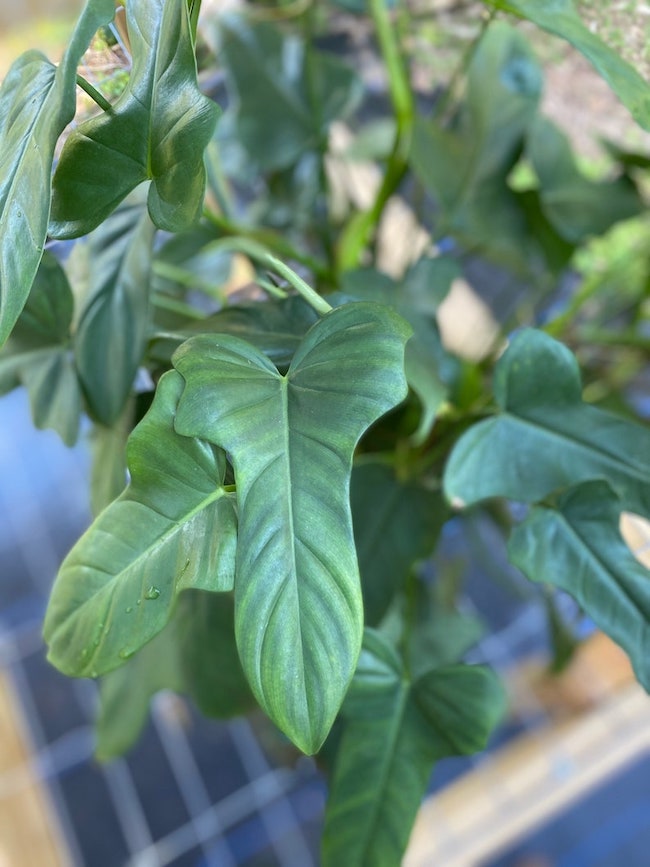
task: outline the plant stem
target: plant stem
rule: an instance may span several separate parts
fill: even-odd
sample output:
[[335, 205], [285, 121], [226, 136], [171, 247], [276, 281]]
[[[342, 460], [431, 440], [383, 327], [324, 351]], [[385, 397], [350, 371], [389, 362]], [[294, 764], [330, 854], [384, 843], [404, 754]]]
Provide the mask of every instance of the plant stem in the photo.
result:
[[339, 266], [344, 270], [356, 266], [364, 249], [375, 233], [387, 202], [396, 191], [407, 170], [411, 143], [415, 111], [414, 100], [407, 68], [401, 53], [392, 25], [385, 0], [369, 0], [369, 6], [381, 52], [388, 76], [389, 91], [396, 121], [396, 130], [394, 144], [388, 160], [383, 180], [374, 202], [369, 210], [356, 215], [346, 226], [339, 245]]
[[248, 238], [239, 238], [233, 237], [218, 240], [209, 245], [212, 250], [220, 250], [238, 252], [281, 276], [321, 315], [325, 315], [333, 309], [329, 303], [316, 292], [295, 272], [263, 246], [255, 241]]
[[91, 84], [84, 77], [77, 73], [76, 79], [78, 86], [104, 111], [110, 114], [113, 110], [111, 103]]

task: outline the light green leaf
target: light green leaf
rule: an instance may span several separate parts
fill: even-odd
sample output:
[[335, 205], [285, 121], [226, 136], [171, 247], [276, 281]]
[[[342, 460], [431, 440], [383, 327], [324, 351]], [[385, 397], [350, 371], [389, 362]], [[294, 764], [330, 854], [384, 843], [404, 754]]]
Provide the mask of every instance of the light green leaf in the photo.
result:
[[493, 673], [481, 667], [457, 665], [432, 670], [414, 682], [409, 681], [395, 652], [378, 633], [367, 630], [359, 665], [344, 705], [345, 728], [337, 754], [326, 813], [323, 843], [323, 867], [399, 867], [418, 808], [425, 793], [433, 765], [437, 760], [452, 755], [472, 753], [485, 747], [489, 735], [503, 713], [504, 705], [503, 690]]
[[512, 267], [527, 268], [539, 261], [540, 251], [527, 231], [517, 196], [508, 186], [507, 179], [518, 157], [523, 138], [536, 113], [542, 89], [542, 72], [525, 38], [507, 24], [498, 22], [491, 25], [478, 45], [469, 67], [467, 93], [454, 128], [443, 128], [440, 123], [420, 119], [416, 121], [411, 156], [413, 170], [425, 186], [434, 196], [442, 209], [442, 229]]
[[96, 228], [132, 190], [144, 181], [151, 180], [148, 203], [151, 219], [159, 228], [174, 232], [185, 229], [199, 218], [203, 203], [206, 179], [203, 152], [213, 133], [218, 113], [218, 107], [200, 92], [197, 83], [193, 41], [191, 36], [187, 5], [183, 0], [141, 0], [127, 5], [127, 23], [133, 62], [128, 85], [110, 112], [105, 112], [81, 124], [67, 139], [55, 174], [50, 235], [61, 238], [78, 237]]
[[573, 0], [483, 0], [490, 6], [511, 13], [528, 20], [547, 31], [568, 41], [589, 60], [599, 74], [604, 78], [638, 123], [645, 129], [650, 129], [650, 89], [638, 72], [626, 62], [613, 50], [600, 40], [598, 36], [585, 26], [575, 9]]
[[77, 440], [81, 411], [81, 393], [70, 345], [70, 328], [73, 311], [73, 296], [65, 273], [52, 254], [46, 253], [41, 262], [26, 304], [10, 338], [0, 352], [0, 395], [20, 385], [24, 385], [28, 392], [34, 424], [39, 428], [53, 428], [68, 446]]
[[90, 435], [92, 462], [90, 486], [91, 504], [92, 513], [95, 517], [122, 493], [127, 483], [126, 445], [133, 426], [134, 408], [135, 401], [129, 401], [120, 417], [111, 428], [95, 423]]
[[608, 485], [600, 480], [584, 483], [562, 494], [553, 508], [542, 506], [533, 508], [527, 518], [512, 533], [508, 547], [510, 560], [533, 581], [552, 584], [565, 590], [574, 597], [596, 624], [625, 650], [630, 657], [637, 677], [646, 690], [650, 691], [650, 572], [636, 560], [623, 540], [618, 527], [622, 503]]
[[39, 52], [31, 51], [24, 54], [12, 65], [0, 88], [0, 346], [6, 341], [26, 301], [42, 255], [47, 233], [51, 194], [51, 174], [55, 147], [60, 136], [75, 114], [76, 68], [95, 31], [113, 18], [114, 0], [90, 0], [86, 4], [61, 62], [57, 68]]
[[351, 489], [351, 504], [355, 538], [364, 598], [365, 623], [375, 626], [385, 614], [395, 594], [404, 584], [415, 563], [431, 555], [442, 526], [448, 515], [441, 493], [428, 490], [416, 481], [402, 481], [397, 478], [392, 467], [376, 462], [363, 462], [353, 469]]
[[345, 117], [359, 101], [362, 92], [360, 80], [352, 70], [334, 58], [310, 47], [311, 59], [307, 60], [305, 43], [291, 36], [283, 36], [279, 29], [268, 24], [246, 21], [242, 16], [228, 15], [221, 18], [219, 26], [221, 45], [220, 57], [227, 68], [236, 97], [235, 119], [236, 136], [262, 171], [275, 170], [291, 166], [308, 150], [317, 150], [333, 120]]
[[239, 513], [239, 536], [235, 590], [237, 639], [243, 666], [257, 700], [275, 723], [302, 750], [311, 754], [320, 747], [332, 724], [354, 671], [362, 637], [362, 602], [348, 495], [353, 449], [368, 426], [405, 397], [406, 387], [403, 372], [403, 350], [409, 327], [388, 308], [356, 302], [332, 311], [310, 329], [294, 356], [287, 375], [283, 377], [262, 353], [242, 340], [226, 335], [193, 337], [174, 355], [174, 364], [186, 381], [175, 422], [178, 432], [207, 439], [227, 450], [234, 465]]
[[643, 210], [643, 203], [633, 183], [626, 176], [610, 181], [594, 182], [582, 175], [576, 164], [567, 138], [553, 123], [539, 116], [533, 123], [527, 140], [526, 149], [539, 180], [541, 203], [546, 216], [562, 237], [573, 244], [581, 243], [590, 236], [604, 234], [614, 223], [639, 215]]
[[146, 722], [151, 697], [158, 691], [168, 689], [191, 697], [205, 715], [220, 718], [228, 718], [250, 710], [254, 702], [239, 661], [234, 634], [234, 603], [232, 593], [215, 594], [189, 590], [180, 594], [172, 619], [165, 629], [120, 668], [104, 676], [101, 685], [101, 706], [97, 726], [97, 757], [102, 761], [108, 761], [126, 752], [137, 740]]
[[123, 411], [132, 389], [133, 383], [144, 354], [149, 322], [149, 284], [153, 243], [155, 230], [141, 202], [136, 198], [122, 204], [106, 222], [88, 238], [89, 254], [92, 265], [88, 289], [75, 336], [75, 358], [91, 414], [101, 423], [109, 426], [115, 423]]
[[445, 470], [444, 485], [447, 498], [459, 505], [467, 505], [489, 497], [505, 497], [530, 503], [537, 502], [557, 490], [593, 479], [606, 479], [622, 499], [623, 508], [650, 517], [650, 429], [582, 402], [580, 376], [576, 360], [563, 345], [539, 331], [525, 330], [517, 335], [495, 368], [494, 393], [500, 410], [498, 414], [470, 428], [455, 445]]
[[232, 589], [236, 540], [235, 500], [221, 487], [226, 466], [224, 453], [207, 443], [177, 435], [172, 425], [183, 380], [172, 371], [161, 379], [152, 407], [130, 437], [126, 456], [132, 480], [123, 494], [98, 517], [64, 560], [54, 585], [45, 620], [44, 635], [49, 647], [49, 660], [68, 676], [99, 676], [119, 666], [162, 629], [168, 621], [179, 591], [188, 588], [221, 591]]

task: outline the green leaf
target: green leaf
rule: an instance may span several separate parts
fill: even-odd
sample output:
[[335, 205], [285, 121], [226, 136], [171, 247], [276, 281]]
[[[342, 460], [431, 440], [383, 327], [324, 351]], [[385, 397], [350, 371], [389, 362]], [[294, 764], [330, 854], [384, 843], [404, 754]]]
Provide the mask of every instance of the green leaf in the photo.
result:
[[590, 180], [581, 174], [576, 164], [567, 138], [553, 123], [539, 116], [532, 125], [527, 141], [526, 149], [539, 180], [542, 207], [549, 220], [563, 238], [574, 244], [582, 243], [590, 236], [604, 234], [614, 223], [639, 215], [643, 210], [643, 203], [633, 183], [626, 177], [598, 183]]
[[127, 441], [133, 427], [134, 401], [129, 401], [123, 413], [111, 428], [98, 424], [94, 425], [90, 435], [92, 462], [90, 489], [92, 514], [96, 516], [122, 493], [127, 483], [126, 449]]
[[505, 497], [530, 503], [539, 501], [555, 491], [581, 482], [600, 478], [608, 481], [622, 499], [624, 509], [650, 517], [650, 429], [584, 403], [581, 399], [581, 382], [577, 362], [568, 349], [542, 332], [527, 329], [517, 335], [496, 366], [493, 388], [500, 413], [472, 427], [456, 443], [445, 470], [444, 485], [447, 498], [459, 505], [467, 505], [491, 497]]
[[442, 526], [448, 515], [441, 492], [428, 490], [416, 481], [402, 481], [397, 478], [392, 467], [376, 462], [363, 462], [353, 469], [351, 489], [351, 504], [356, 545], [363, 590], [365, 621], [370, 626], [377, 625], [386, 612], [396, 592], [404, 585], [413, 565], [431, 555]]
[[554, 508], [544, 506], [533, 508], [526, 520], [513, 531], [509, 543], [510, 560], [533, 581], [552, 584], [565, 590], [573, 596], [598, 626], [623, 648], [630, 657], [637, 677], [646, 690], [650, 691], [650, 572], [636, 560], [620, 535], [618, 527], [622, 504], [609, 485], [601, 481], [591, 481], [568, 490], [559, 497]]
[[97, 676], [116, 668], [159, 632], [167, 623], [179, 591], [188, 588], [221, 591], [232, 589], [236, 540], [235, 500], [221, 487], [226, 466], [224, 453], [207, 443], [180, 436], [173, 429], [173, 419], [183, 380], [172, 371], [161, 379], [152, 407], [130, 437], [126, 454], [132, 482], [122, 495], [99, 516], [64, 560], [54, 585], [43, 629], [51, 663], [70, 676]]
[[451, 361], [442, 346], [439, 332], [434, 318], [439, 305], [449, 290], [452, 282], [459, 274], [458, 265], [451, 260], [442, 257], [435, 259], [423, 258], [410, 269], [401, 283], [396, 282], [386, 275], [373, 269], [363, 268], [345, 273], [342, 277], [342, 290], [344, 294], [357, 299], [385, 304], [397, 311], [412, 326], [413, 334], [406, 348], [405, 371], [409, 385], [417, 395], [422, 405], [422, 415], [413, 439], [416, 444], [423, 442], [431, 431], [438, 413], [448, 394], [445, 373]]
[[42, 255], [47, 233], [51, 194], [51, 175], [54, 153], [58, 139], [75, 114], [76, 68], [96, 29], [112, 20], [114, 12], [114, 0], [88, 0], [60, 64], [56, 67], [36, 50], [25, 53], [12, 65], [0, 88], [0, 346], [6, 341], [26, 301]]
[[131, 393], [134, 380], [144, 354], [149, 322], [149, 286], [152, 252], [155, 229], [138, 197], [122, 204], [106, 222], [89, 237], [88, 242], [91, 263], [90, 282], [74, 340], [76, 362], [91, 414], [102, 424], [110, 426], [119, 418]]
[[144, 181], [151, 180], [148, 202], [151, 219], [159, 228], [174, 232], [185, 229], [199, 218], [203, 204], [206, 180], [203, 153], [213, 133], [218, 113], [218, 107], [200, 92], [197, 83], [193, 41], [190, 32], [187, 4], [178, 0], [140, 0], [127, 7], [127, 23], [133, 62], [128, 85], [110, 112], [105, 112], [81, 124], [67, 139], [55, 174], [50, 235], [61, 238], [78, 237], [96, 228], [132, 190]]
[[409, 328], [395, 313], [377, 305], [358, 303], [335, 309], [312, 327], [298, 349], [285, 377], [255, 347], [229, 335], [191, 338], [175, 353], [174, 364], [186, 381], [175, 422], [178, 432], [207, 439], [227, 450], [234, 465], [239, 513], [239, 537], [235, 588], [237, 641], [244, 669], [260, 705], [284, 733], [302, 750], [311, 754], [320, 747], [334, 720], [356, 665], [362, 634], [362, 603], [348, 495], [353, 449], [366, 428], [404, 397], [403, 350]]
[[367, 630], [357, 671], [344, 706], [345, 727], [337, 755], [326, 813], [323, 843], [323, 867], [345, 864], [349, 867], [399, 867], [416, 814], [426, 790], [433, 764], [444, 757], [475, 752], [485, 747], [489, 735], [503, 713], [504, 705], [503, 690], [493, 673], [481, 667], [457, 665], [431, 670], [414, 682], [409, 681], [394, 651], [379, 634]]
[[453, 128], [443, 128], [438, 122], [416, 120], [411, 156], [413, 170], [424, 185], [435, 197], [442, 210], [441, 230], [452, 233], [465, 243], [478, 247], [493, 258], [513, 267], [528, 268], [540, 259], [541, 251], [527, 231], [517, 196], [508, 186], [508, 176], [518, 157], [524, 136], [536, 113], [542, 89], [542, 72], [525, 38], [511, 27], [499, 22], [491, 25], [478, 45], [469, 67], [466, 98]]
[[589, 60], [599, 74], [604, 78], [638, 123], [645, 129], [650, 129], [650, 89], [639, 73], [586, 27], [577, 13], [572, 0], [494, 0], [483, 0], [490, 6], [516, 15], [532, 22], [541, 28], [568, 41]]
[[250, 343], [261, 351], [279, 368], [287, 368], [305, 333], [319, 319], [314, 309], [297, 295], [281, 300], [245, 302], [227, 307], [215, 314], [193, 324], [180, 332], [156, 335], [149, 356], [163, 362], [167, 362], [180, 343], [200, 333], [222, 333], [238, 337]]
[[220, 19], [221, 58], [226, 66], [236, 98], [236, 136], [263, 172], [290, 167], [308, 150], [317, 150], [333, 120], [343, 118], [354, 108], [361, 96], [361, 83], [355, 73], [336, 59], [314, 49], [294, 37], [282, 35], [278, 28], [264, 23], [253, 23], [235, 15], [226, 15]]
[[254, 702], [239, 661], [234, 634], [234, 603], [232, 594], [221, 593], [215, 594], [189, 590], [180, 594], [170, 624], [122, 667], [102, 678], [100, 714], [97, 723], [97, 758], [102, 761], [108, 761], [126, 752], [137, 740], [146, 722], [151, 697], [160, 690], [168, 689], [191, 697], [206, 716], [228, 718], [250, 710]]
[[28, 392], [34, 424], [39, 428], [53, 428], [68, 446], [77, 440], [81, 411], [81, 392], [70, 347], [70, 329], [73, 312], [73, 296], [65, 273], [54, 257], [46, 252], [41, 262], [26, 304], [10, 338], [0, 352], [0, 395], [20, 385], [24, 385]]

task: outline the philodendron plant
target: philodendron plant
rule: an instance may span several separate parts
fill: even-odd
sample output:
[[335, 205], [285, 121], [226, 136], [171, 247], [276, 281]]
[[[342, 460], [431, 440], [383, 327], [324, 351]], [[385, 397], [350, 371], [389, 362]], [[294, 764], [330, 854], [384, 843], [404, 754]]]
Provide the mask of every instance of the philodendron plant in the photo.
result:
[[[504, 693], [493, 671], [462, 662], [478, 634], [436, 577], [417, 568], [434, 553], [442, 528], [458, 510], [511, 517], [498, 500], [529, 504], [508, 540], [509, 557], [529, 579], [564, 589], [628, 653], [641, 684], [650, 689], [650, 576], [627, 550], [617, 527], [623, 509], [650, 518], [650, 432], [619, 399], [620, 415], [584, 400], [579, 364], [560, 336], [581, 350], [623, 353], [630, 376], [644, 363], [643, 293], [629, 298], [619, 332], [585, 320], [586, 287], [559, 306], [545, 303], [588, 241], [645, 210], [638, 180], [648, 161], [613, 147], [614, 173], [599, 181], [583, 173], [565, 135], [539, 112], [544, 73], [514, 18], [524, 18], [570, 43], [586, 56], [643, 128], [650, 129], [650, 91], [641, 77], [583, 25], [570, 0], [493, 0], [450, 88], [417, 117], [406, 44], [416, 22], [401, 14], [399, 35], [384, 0], [370, 0], [356, 12], [370, 17], [387, 78], [386, 116], [363, 121], [366, 90], [359, 72], [316, 45], [328, 18], [309, 4], [222, 17], [201, 53], [208, 72], [217, 64], [226, 82], [226, 110], [200, 89], [196, 59], [199, 0], [128, 0], [124, 46], [130, 66], [125, 90], [112, 102], [77, 71], [94, 34], [112, 24], [115, 0], [87, 0], [59, 66], [32, 50], [15, 61], [0, 90], [0, 388], [26, 387], [37, 427], [53, 427], [69, 445], [76, 441], [82, 413], [92, 421], [94, 522], [68, 554], [54, 585], [44, 628], [51, 663], [69, 676], [102, 678], [97, 755], [107, 760], [131, 746], [143, 724], [151, 695], [166, 687], [187, 695], [209, 716], [227, 717], [259, 707], [299, 751], [326, 755], [330, 785], [323, 844], [324, 865], [398, 865], [435, 762], [482, 749], [504, 710]], [[527, 311], [550, 310], [544, 330], [529, 329], [519, 313], [502, 323], [511, 340], [477, 364], [449, 353], [439, 335], [437, 312], [470, 255], [517, 280]], [[379, 272], [377, 235], [387, 204], [398, 196], [412, 202], [429, 245], [400, 275]], [[341, 154], [330, 151], [332, 123], [347, 123], [355, 148], [378, 166], [379, 182], [367, 206], [333, 195]], [[96, 111], [73, 126], [79, 86], [92, 97]], [[619, 379], [605, 385], [605, 398], [621, 394]]]

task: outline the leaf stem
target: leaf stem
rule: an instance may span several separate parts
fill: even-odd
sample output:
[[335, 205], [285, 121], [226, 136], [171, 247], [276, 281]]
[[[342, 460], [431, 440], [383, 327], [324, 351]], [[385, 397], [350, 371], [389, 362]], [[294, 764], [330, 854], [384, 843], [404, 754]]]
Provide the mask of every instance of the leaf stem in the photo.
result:
[[91, 84], [84, 77], [77, 73], [76, 79], [78, 86], [104, 111], [112, 114], [113, 108], [110, 102]]
[[415, 111], [414, 99], [407, 68], [395, 35], [385, 0], [369, 0], [369, 6], [381, 52], [388, 76], [389, 91], [396, 121], [395, 138], [380, 188], [370, 209], [355, 216], [345, 228], [339, 247], [339, 266], [345, 270], [356, 266], [365, 247], [375, 233], [386, 205], [399, 186], [407, 170], [411, 144]]
[[229, 237], [218, 240], [209, 245], [212, 250], [226, 250], [240, 253], [281, 276], [321, 315], [325, 315], [333, 309], [331, 305], [308, 285], [298, 274], [259, 243], [253, 240], [246, 238]]

